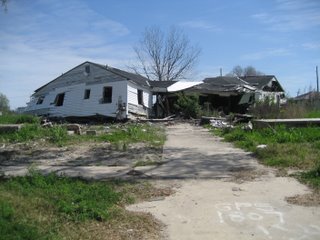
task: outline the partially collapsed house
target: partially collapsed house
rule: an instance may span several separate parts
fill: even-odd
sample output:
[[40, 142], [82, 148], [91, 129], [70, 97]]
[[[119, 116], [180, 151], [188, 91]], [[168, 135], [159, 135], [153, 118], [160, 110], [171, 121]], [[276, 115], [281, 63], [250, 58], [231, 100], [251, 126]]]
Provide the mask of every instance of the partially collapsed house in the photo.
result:
[[53, 117], [93, 117], [97, 116], [123, 119], [135, 116], [141, 116], [148, 117], [152, 106], [152, 95], [148, 79], [136, 74], [131, 73], [107, 66], [89, 62], [84, 62], [36, 90], [32, 96], [30, 101], [25, 109], [25, 113], [29, 113], [42, 116]]
[[250, 105], [257, 101], [261, 101], [265, 99], [276, 102], [280, 104], [284, 101], [284, 91], [280, 84], [274, 76], [261, 76], [238, 78], [240, 77], [221, 77], [207, 78], [200, 82], [166, 81], [150, 81], [145, 77], [105, 65], [98, 64], [87, 61], [77, 66], [48, 83], [37, 89], [31, 97], [32, 98], [23, 112], [53, 118], [57, 117], [70, 118], [91, 118], [95, 117], [125, 119], [139, 117], [147, 118], [151, 116], [162, 117], [175, 113], [175, 106], [179, 93], [190, 94], [198, 94], [201, 105], [208, 110], [218, 110], [226, 113], [233, 112], [244, 113]]
[[[224, 76], [208, 78], [205, 79], [201, 82], [192, 82], [188, 85], [181, 82], [176, 83], [169, 85], [166, 89], [162, 89], [162, 102], [157, 100], [158, 105], [165, 104], [168, 115], [173, 107], [173, 103], [177, 100], [177, 93], [191, 94], [195, 93], [199, 95], [199, 100], [204, 109], [209, 111], [216, 110], [226, 113], [234, 112], [239, 113], [245, 113], [250, 105], [251, 105], [258, 101], [268, 101], [273, 103], [282, 104], [286, 102], [284, 90], [274, 75], [267, 75], [265, 76], [239, 77], [230, 77]], [[174, 87], [178, 85], [181, 87]], [[171, 91], [175, 89], [177, 91]]]
[[254, 95], [256, 88], [252, 86], [238, 77], [216, 77], [212, 78], [208, 78], [204, 79], [202, 84], [197, 85], [187, 90], [187, 92], [192, 93], [198, 93], [200, 96], [200, 104], [206, 106], [207, 110], [211, 110], [215, 109], [219, 111], [223, 111], [225, 113], [233, 112], [237, 112], [241, 113], [245, 112], [249, 105], [254, 102]]

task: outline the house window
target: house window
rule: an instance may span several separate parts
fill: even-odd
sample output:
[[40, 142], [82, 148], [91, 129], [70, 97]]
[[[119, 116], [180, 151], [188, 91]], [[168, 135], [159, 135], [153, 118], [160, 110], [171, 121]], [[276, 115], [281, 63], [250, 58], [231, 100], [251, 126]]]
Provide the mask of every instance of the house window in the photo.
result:
[[138, 90], [138, 96], [137, 94], [138, 100], [138, 104], [140, 105], [144, 105], [143, 100], [143, 90]]
[[40, 96], [37, 100], [37, 103], [35, 104], [39, 105], [42, 104], [44, 100], [44, 96]]
[[54, 102], [55, 104], [55, 106], [62, 106], [64, 101], [65, 93], [61, 93], [57, 95]]
[[105, 103], [111, 103], [112, 101], [112, 87], [104, 87], [103, 92], [103, 98], [102, 102]]
[[90, 72], [90, 65], [86, 65], [88, 66], [85, 66], [85, 71], [88, 75]]
[[89, 89], [85, 89], [84, 94], [84, 99], [89, 99], [90, 98], [90, 94], [91, 90]]

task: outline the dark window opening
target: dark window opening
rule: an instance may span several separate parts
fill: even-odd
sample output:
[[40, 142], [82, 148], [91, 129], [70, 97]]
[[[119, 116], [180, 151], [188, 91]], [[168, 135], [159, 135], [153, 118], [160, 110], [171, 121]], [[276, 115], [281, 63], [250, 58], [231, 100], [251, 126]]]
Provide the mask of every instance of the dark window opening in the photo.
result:
[[143, 101], [143, 91], [142, 90], [138, 90], [138, 103], [139, 105], [143, 105], [144, 104]]
[[90, 72], [90, 65], [86, 65], [88, 66], [85, 66], [85, 71], [88, 75]]
[[103, 92], [103, 103], [111, 103], [112, 101], [112, 87], [104, 87]]
[[39, 104], [38, 105], [43, 103], [44, 99], [44, 96], [40, 96], [37, 100], [37, 103], [35, 104]]
[[62, 106], [64, 101], [65, 93], [61, 93], [57, 95], [55, 99], [55, 106]]
[[86, 89], [84, 93], [84, 99], [89, 99], [90, 98], [90, 94], [91, 90], [90, 89]]

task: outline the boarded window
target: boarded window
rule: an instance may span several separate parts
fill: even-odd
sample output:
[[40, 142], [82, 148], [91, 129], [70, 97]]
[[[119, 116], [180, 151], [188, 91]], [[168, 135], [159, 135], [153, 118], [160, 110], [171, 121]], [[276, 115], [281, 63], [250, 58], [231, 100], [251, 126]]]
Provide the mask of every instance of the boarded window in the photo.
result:
[[37, 100], [37, 103], [35, 104], [39, 104], [38, 105], [43, 103], [44, 99], [44, 96], [40, 96]]
[[57, 95], [55, 99], [55, 106], [62, 106], [64, 101], [65, 93], [61, 93]]
[[90, 98], [90, 94], [91, 90], [89, 89], [85, 89], [84, 95], [84, 99], [89, 99]]
[[143, 90], [138, 90], [138, 104], [140, 105], [144, 105], [143, 100]]
[[90, 65], [86, 65], [88, 66], [85, 66], [85, 71], [88, 75], [90, 72]]
[[103, 101], [101, 102], [106, 103], [111, 103], [112, 101], [112, 87], [104, 87], [103, 92]]

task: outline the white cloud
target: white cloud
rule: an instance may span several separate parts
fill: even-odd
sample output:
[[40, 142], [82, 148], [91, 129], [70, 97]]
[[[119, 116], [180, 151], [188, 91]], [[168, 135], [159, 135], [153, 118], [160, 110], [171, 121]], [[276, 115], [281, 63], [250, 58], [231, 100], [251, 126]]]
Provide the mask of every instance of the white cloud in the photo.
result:
[[302, 46], [304, 49], [311, 50], [320, 50], [320, 43], [318, 42], [319, 43], [315, 42], [310, 42], [302, 44]]
[[202, 20], [193, 20], [189, 21], [186, 21], [179, 24], [180, 26], [185, 27], [196, 29], [203, 30], [211, 32], [214, 32], [221, 31], [221, 29], [215, 26], [214, 25]]
[[266, 50], [253, 53], [249, 53], [242, 56], [241, 58], [245, 60], [259, 60], [271, 57], [278, 57], [287, 56], [292, 54], [288, 49], [280, 48], [276, 49], [268, 49]]
[[69, 1], [65, 2], [46, 0], [48, 1], [35, 1], [31, 4], [27, 4], [14, 1], [10, 1], [10, 8], [8, 13], [0, 15], [0, 92], [4, 93], [9, 98], [12, 109], [24, 105], [27, 101], [34, 90], [58, 76], [62, 73], [87, 60], [122, 68], [126, 60], [131, 57], [133, 53], [129, 44], [124, 41], [126, 37], [130, 32], [128, 28], [119, 22], [107, 18], [96, 13], [78, 1]]
[[271, 12], [264, 12], [252, 15], [252, 19], [253, 18], [259, 21], [268, 26], [269, 30], [282, 31], [292, 31], [308, 29], [313, 28], [320, 27], [320, 2], [316, 0], [277, 0], [275, 9]]

